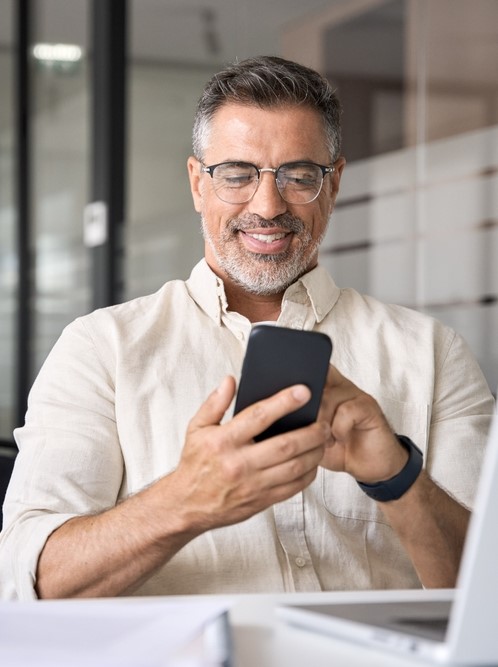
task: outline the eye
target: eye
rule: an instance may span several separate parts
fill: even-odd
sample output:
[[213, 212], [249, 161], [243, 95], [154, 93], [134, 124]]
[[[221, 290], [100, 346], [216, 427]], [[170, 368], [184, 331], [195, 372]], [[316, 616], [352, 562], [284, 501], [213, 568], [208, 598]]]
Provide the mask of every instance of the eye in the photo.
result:
[[214, 172], [215, 178], [228, 187], [243, 187], [246, 185], [251, 183], [257, 176], [257, 171], [253, 166], [243, 163], [225, 163], [217, 167]]
[[316, 187], [317, 183], [320, 179], [320, 170], [315, 165], [306, 163], [296, 163], [298, 164], [284, 165], [279, 171], [279, 180], [285, 185], [303, 188]]
[[231, 175], [226, 175], [223, 177], [227, 184], [234, 186], [239, 185], [243, 185], [251, 181], [251, 174], [235, 173]]

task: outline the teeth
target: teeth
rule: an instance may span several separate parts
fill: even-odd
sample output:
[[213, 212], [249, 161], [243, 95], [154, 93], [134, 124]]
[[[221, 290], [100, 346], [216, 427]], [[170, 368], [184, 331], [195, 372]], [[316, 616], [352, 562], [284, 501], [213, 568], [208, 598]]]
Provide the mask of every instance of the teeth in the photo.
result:
[[274, 234], [247, 234], [250, 236], [255, 239], [263, 242], [270, 243], [276, 240], [283, 239], [286, 235], [286, 233], [278, 233]]

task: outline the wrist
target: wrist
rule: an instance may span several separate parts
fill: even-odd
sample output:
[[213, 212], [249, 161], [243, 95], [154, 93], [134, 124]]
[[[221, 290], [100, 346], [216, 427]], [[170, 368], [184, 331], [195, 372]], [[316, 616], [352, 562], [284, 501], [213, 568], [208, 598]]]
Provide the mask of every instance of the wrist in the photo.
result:
[[401, 471], [389, 479], [373, 483], [357, 482], [360, 487], [368, 496], [377, 501], [382, 502], [399, 499], [411, 487], [418, 477], [422, 469], [423, 463], [423, 456], [421, 451], [408, 437], [401, 435], [397, 435], [398, 442], [408, 451], [408, 459]]
[[176, 477], [176, 470], [157, 481], [142, 492], [144, 496], [142, 502], [147, 505], [148, 522], [152, 541], [160, 548], [176, 545], [179, 549], [204, 531], [198, 526], [200, 522], [195, 511], [191, 509], [188, 494], [184, 494], [182, 485], [177, 483]]

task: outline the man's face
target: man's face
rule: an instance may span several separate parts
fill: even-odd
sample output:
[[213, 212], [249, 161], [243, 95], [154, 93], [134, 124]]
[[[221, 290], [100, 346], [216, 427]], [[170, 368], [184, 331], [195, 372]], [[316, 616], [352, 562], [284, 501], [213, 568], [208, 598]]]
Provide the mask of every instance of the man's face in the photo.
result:
[[[205, 254], [209, 265], [225, 281], [229, 281], [254, 294], [280, 294], [298, 278], [316, 265], [319, 245], [325, 233], [338, 190], [340, 178], [345, 163], [342, 158], [336, 161], [334, 173], [325, 176], [321, 192], [313, 202], [305, 204], [289, 204], [280, 196], [272, 172], [262, 172], [259, 187], [251, 200], [243, 204], [231, 204], [221, 201], [215, 193], [211, 176], [200, 171], [201, 164], [192, 156], [188, 163], [192, 194], [196, 210], [201, 214], [204, 236], [206, 241]], [[229, 161], [251, 163], [260, 168], [270, 167], [275, 168], [290, 162], [312, 162], [322, 165], [331, 164], [320, 114], [308, 107], [285, 107], [269, 109], [226, 103], [212, 118], [203, 164], [207, 166]]]

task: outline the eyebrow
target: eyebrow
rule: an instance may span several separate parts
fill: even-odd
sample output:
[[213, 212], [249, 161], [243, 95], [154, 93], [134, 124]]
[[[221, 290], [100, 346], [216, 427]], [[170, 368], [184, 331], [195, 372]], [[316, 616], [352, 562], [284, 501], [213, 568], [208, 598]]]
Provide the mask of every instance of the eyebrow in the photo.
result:
[[[279, 163], [276, 167], [270, 165], [266, 165], [260, 166], [255, 162], [248, 159], [232, 159], [228, 158], [226, 159], [222, 159], [216, 162], [212, 162], [212, 164], [219, 164], [227, 162], [240, 163], [251, 164], [259, 168], [264, 168], [270, 166], [273, 168], [277, 168], [285, 164], [302, 163], [322, 164], [321, 162], [317, 162], [315, 159], [309, 158], [305, 158], [289, 159]], [[325, 164], [329, 164], [328, 160]]]

